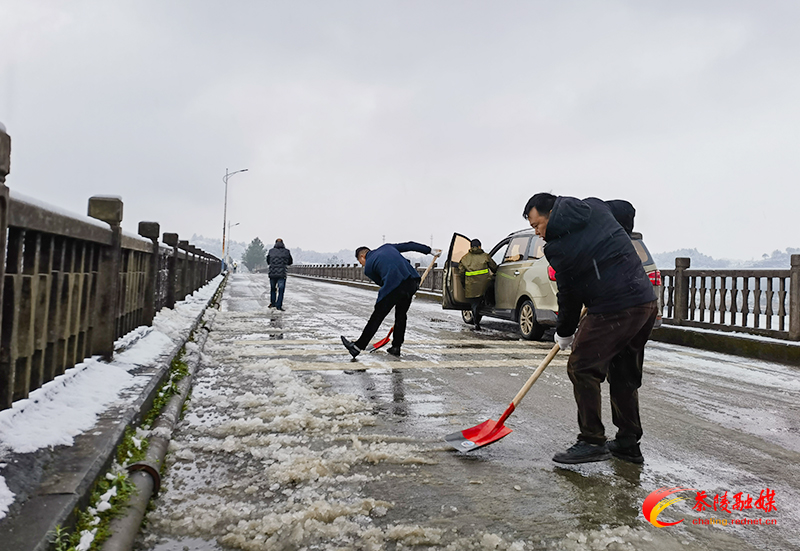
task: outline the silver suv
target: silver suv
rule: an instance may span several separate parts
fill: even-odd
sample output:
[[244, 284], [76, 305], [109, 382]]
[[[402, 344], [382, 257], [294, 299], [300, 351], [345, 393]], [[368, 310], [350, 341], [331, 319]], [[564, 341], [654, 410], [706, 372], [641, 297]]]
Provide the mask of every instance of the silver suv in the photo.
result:
[[[516, 322], [524, 339], [539, 340], [547, 328], [555, 326], [557, 319], [557, 289], [554, 270], [549, 264], [543, 253], [544, 240], [537, 236], [531, 227], [510, 234], [491, 249], [489, 254], [498, 265], [498, 270], [493, 282], [487, 291], [484, 303], [479, 311], [479, 315], [498, 318]], [[470, 325], [474, 323], [470, 306], [465, 297], [464, 283], [457, 273], [457, 266], [470, 247], [470, 238], [457, 233], [453, 237], [445, 264], [444, 287], [442, 299], [443, 309], [461, 310], [463, 320]], [[643, 241], [640, 233], [635, 232], [630, 235], [634, 246], [653, 285], [659, 288], [662, 284], [661, 275]], [[655, 327], [661, 326], [661, 304]], [[660, 289], [656, 288], [656, 296], [660, 297]]]

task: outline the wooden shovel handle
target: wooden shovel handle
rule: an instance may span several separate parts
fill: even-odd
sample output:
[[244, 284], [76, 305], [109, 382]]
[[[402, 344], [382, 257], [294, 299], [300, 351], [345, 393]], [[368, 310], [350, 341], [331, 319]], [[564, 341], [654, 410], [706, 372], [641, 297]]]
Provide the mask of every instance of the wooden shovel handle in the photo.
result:
[[[556, 343], [534, 372], [529, 378], [514, 398], [511, 403], [516, 408], [521, 401], [549, 364], [559, 351], [560, 349], [559, 345]], [[581, 322], [587, 313], [587, 308], [584, 305], [580, 318]]]
[[442, 253], [435, 255], [432, 261], [428, 267], [426, 269], [421, 277], [419, 285], [421, 287], [422, 284], [433, 267], [437, 259], [440, 255]]

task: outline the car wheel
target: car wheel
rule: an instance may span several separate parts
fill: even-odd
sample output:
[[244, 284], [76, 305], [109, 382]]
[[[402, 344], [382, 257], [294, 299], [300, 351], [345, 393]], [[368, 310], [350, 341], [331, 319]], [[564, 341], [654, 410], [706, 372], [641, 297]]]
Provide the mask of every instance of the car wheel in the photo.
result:
[[528, 340], [539, 340], [543, 335], [546, 328], [542, 325], [537, 323], [533, 304], [531, 300], [525, 300], [521, 305], [518, 311], [518, 322], [520, 331], [523, 337]]
[[471, 310], [462, 310], [462, 318], [465, 323], [471, 325], [475, 324], [474, 323], [473, 315]]

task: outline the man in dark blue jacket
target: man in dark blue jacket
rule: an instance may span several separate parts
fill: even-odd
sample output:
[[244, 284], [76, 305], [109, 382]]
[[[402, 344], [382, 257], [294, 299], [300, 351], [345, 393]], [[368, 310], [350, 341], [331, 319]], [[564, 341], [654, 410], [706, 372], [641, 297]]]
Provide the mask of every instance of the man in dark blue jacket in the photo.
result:
[[[614, 456], [636, 464], [644, 461], [638, 444], [642, 434], [637, 392], [642, 380], [643, 352], [657, 316], [657, 304], [654, 290], [629, 237], [635, 212], [632, 205], [624, 201], [606, 202], [596, 198], [557, 197], [548, 193], [538, 193], [526, 203], [523, 215], [546, 242], [544, 253], [555, 273], [558, 290], [558, 316], [555, 340], [563, 351], [572, 348], [567, 367], [578, 409], [579, 434], [577, 443], [566, 451], [555, 455], [553, 461], [570, 464], [604, 460]], [[609, 382], [613, 422], [618, 428], [615, 440], [607, 443], [601, 416], [601, 384], [606, 378]], [[587, 315], [578, 328], [582, 305], [587, 306]]]
[[342, 342], [354, 358], [369, 345], [370, 341], [391, 309], [395, 307], [395, 320], [392, 345], [386, 352], [399, 357], [404, 338], [407, 321], [407, 313], [413, 297], [419, 286], [420, 276], [417, 271], [401, 253], [411, 251], [426, 254], [436, 254], [441, 252], [426, 245], [414, 242], [396, 244], [385, 244], [373, 251], [366, 247], [359, 247], [355, 252], [356, 258], [363, 267], [366, 276], [380, 286], [380, 288], [374, 310], [359, 339], [353, 343], [341, 335]]

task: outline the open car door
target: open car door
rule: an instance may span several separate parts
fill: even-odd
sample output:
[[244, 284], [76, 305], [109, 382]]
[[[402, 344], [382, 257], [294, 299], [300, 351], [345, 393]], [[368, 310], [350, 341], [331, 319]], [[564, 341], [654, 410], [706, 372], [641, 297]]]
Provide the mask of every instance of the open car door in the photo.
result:
[[464, 285], [457, 273], [457, 268], [460, 261], [470, 248], [470, 240], [468, 237], [455, 233], [452, 238], [448, 254], [444, 264], [444, 287], [442, 295], [442, 305], [444, 309], [466, 310], [470, 309], [470, 305], [465, 296], [465, 290]]

